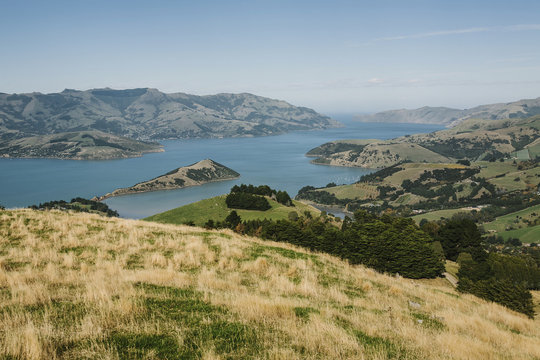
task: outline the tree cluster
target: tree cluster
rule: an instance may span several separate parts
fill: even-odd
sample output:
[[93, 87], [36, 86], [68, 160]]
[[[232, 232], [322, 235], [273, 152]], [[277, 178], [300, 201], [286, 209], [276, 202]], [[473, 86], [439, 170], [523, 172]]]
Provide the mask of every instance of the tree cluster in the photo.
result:
[[299, 217], [296, 221], [286, 220], [273, 221], [269, 220], [263, 220], [241, 221], [240, 217], [234, 211], [222, 222], [207, 221], [206, 227], [228, 227], [245, 234], [279, 242], [285, 242], [338, 256], [354, 264], [364, 264], [379, 271], [402, 275], [409, 278], [433, 278], [441, 275], [444, 270], [444, 265], [441, 257], [435, 250], [432, 238], [418, 227], [411, 219], [384, 216], [380, 217], [363, 211], [357, 211], [353, 219], [346, 217], [340, 228], [326, 222], [324, 218], [310, 219]]
[[236, 185], [232, 187], [230, 193], [242, 193], [255, 195], [266, 196], [274, 198], [277, 202], [286, 206], [294, 206], [293, 202], [289, 195], [286, 191], [278, 191], [269, 187], [268, 185], [262, 185], [258, 186], [242, 184], [240, 185]]
[[530, 317], [534, 317], [534, 310], [530, 290], [540, 289], [540, 269], [536, 260], [531, 256], [524, 254], [519, 256], [486, 252], [482, 242], [481, 234], [474, 221], [464, 216], [457, 216], [443, 223], [423, 222], [422, 229], [431, 234], [441, 243], [445, 258], [449, 260], [456, 261], [460, 264], [458, 275], [458, 290], [464, 292], [471, 293], [479, 297], [498, 303], [516, 311], [521, 312]]
[[77, 197], [78, 198], [74, 198], [69, 202], [63, 201], [65, 200], [52, 201], [30, 206], [29, 208], [37, 210], [48, 210], [52, 209], [67, 210], [72, 210], [78, 212], [93, 212], [91, 211], [102, 213], [110, 217], [117, 217], [119, 216], [118, 212], [109, 208], [107, 204], [100, 202]]
[[237, 192], [232, 192], [226, 196], [225, 202], [228, 208], [240, 209], [253, 210], [265, 211], [271, 208], [271, 206], [266, 198], [261, 196], [255, 195], [249, 193]]

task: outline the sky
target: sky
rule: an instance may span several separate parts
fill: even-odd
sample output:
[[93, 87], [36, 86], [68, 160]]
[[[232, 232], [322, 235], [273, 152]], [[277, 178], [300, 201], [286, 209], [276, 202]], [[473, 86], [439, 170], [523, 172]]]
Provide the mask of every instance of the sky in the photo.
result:
[[229, 92], [247, 92], [287, 101], [295, 105], [309, 107], [324, 113], [365, 113], [400, 108], [417, 108], [423, 106], [441, 106], [468, 108], [476, 105], [540, 97], [540, 1], [500, 1], [496, 0], [364, 1], [225, 0], [217, 1], [115, 0], [17, 1], [0, 0], [0, 93], [59, 92], [66, 89], [153, 87], [165, 92], [182, 92], [201, 95]]

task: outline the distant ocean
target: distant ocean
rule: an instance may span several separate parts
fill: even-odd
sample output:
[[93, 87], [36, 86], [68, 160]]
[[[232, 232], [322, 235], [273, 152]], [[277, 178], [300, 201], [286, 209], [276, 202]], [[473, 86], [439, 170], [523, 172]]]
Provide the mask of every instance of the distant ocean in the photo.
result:
[[341, 139], [368, 138], [387, 139], [408, 134], [437, 131], [444, 127], [436, 125], [414, 124], [365, 123], [353, 122], [351, 113], [331, 116], [346, 127], [316, 131], [300, 131], [276, 136], [248, 138], [173, 140], [162, 141], [166, 152], [147, 154], [140, 158], [100, 161], [85, 161], [46, 159], [0, 159], [0, 204], [6, 207], [23, 207], [51, 200], [68, 200], [77, 196], [89, 198], [107, 193], [119, 187], [126, 187], [163, 174], [175, 168], [191, 164], [206, 158], [210, 158], [241, 173], [241, 177], [236, 180], [206, 184], [202, 186], [111, 198], [105, 201], [112, 208], [118, 211], [122, 217], [140, 218], [203, 199], [228, 192], [233, 185], [241, 183], [267, 184], [273, 188], [285, 190], [293, 197], [305, 185], [323, 186], [328, 183], [347, 184], [357, 181], [362, 175], [373, 171], [366, 169], [313, 165], [305, 155], [307, 151], [326, 142]]

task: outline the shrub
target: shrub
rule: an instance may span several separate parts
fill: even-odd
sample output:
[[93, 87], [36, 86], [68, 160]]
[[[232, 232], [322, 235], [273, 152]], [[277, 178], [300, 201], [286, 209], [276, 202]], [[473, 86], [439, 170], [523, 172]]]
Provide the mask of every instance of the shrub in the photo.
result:
[[228, 208], [255, 210], [265, 211], [271, 208], [271, 207], [267, 199], [263, 197], [247, 193], [243, 193], [230, 193], [226, 198], [226, 203]]

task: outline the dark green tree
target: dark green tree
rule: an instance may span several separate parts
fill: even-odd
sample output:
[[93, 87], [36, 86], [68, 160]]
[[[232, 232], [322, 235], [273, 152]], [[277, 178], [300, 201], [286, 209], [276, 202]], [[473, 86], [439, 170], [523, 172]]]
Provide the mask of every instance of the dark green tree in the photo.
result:
[[486, 255], [481, 245], [481, 235], [474, 221], [465, 218], [463, 219], [452, 219], [442, 226], [438, 231], [436, 238], [441, 244], [444, 250], [446, 259], [454, 261], [455, 262], [460, 252], [468, 252], [476, 259]]
[[241, 221], [241, 217], [239, 216], [235, 210], [234, 210], [229, 213], [229, 214], [225, 219], [225, 223], [227, 224], [229, 228], [233, 228], [237, 226]]

